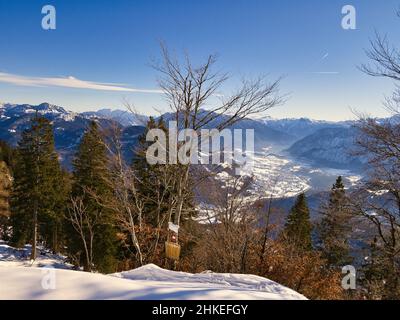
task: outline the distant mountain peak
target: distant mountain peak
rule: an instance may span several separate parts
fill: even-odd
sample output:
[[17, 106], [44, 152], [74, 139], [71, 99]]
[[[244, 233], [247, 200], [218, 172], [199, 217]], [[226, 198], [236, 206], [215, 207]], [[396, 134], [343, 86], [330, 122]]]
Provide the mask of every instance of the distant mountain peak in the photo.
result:
[[36, 107], [38, 108], [36, 109], [51, 113], [56, 113], [67, 114], [74, 113], [69, 111], [68, 111], [62, 107], [45, 102], [46, 103], [42, 103]]
[[128, 110], [115, 109], [107, 108], [102, 108], [97, 111], [85, 112], [81, 114], [90, 119], [94, 118], [107, 119], [119, 122], [122, 125], [126, 127], [129, 126], [135, 126], [139, 125], [142, 126], [146, 125], [147, 121], [148, 121], [148, 117], [137, 113], [134, 113]]
[[[34, 116], [36, 112], [40, 115], [47, 118], [53, 125], [56, 148], [59, 153], [62, 162], [66, 167], [70, 167], [73, 156], [83, 134], [91, 120], [95, 119], [106, 127], [116, 120], [99, 114], [88, 116], [83, 113], [78, 113], [69, 111], [62, 107], [45, 102], [37, 105], [2, 103], [0, 109], [0, 140], [4, 140], [10, 144], [16, 146], [22, 132], [30, 127], [30, 119]], [[123, 131], [130, 130], [131, 134], [124, 138], [124, 143], [126, 146], [127, 153], [131, 151], [136, 143], [137, 138], [144, 131], [143, 127], [132, 128], [127, 126]]]

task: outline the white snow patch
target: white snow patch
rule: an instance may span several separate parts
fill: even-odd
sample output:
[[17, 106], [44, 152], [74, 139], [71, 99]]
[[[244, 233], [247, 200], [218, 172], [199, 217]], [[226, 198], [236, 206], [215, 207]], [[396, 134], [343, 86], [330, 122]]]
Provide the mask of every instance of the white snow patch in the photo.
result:
[[[256, 299], [277, 300], [306, 300], [304, 296], [294, 291], [268, 279], [253, 275], [231, 274], [221, 274], [209, 272], [194, 274], [166, 270], [152, 264], [141, 267], [130, 271], [108, 275], [61, 269], [63, 266], [57, 256], [39, 257], [32, 267], [27, 259], [30, 249], [29, 245], [19, 250], [0, 242], [0, 300], [12, 299], [21, 300], [92, 300], [115, 299], [131, 300], [135, 299], [144, 300], [248, 300]], [[51, 290], [47, 285], [50, 276], [55, 287]], [[63, 267], [69, 267], [65, 263]]]
[[7, 267], [13, 266], [18, 267], [22, 266], [23, 267], [49, 267], [61, 269], [71, 269], [73, 266], [67, 263], [66, 262], [66, 257], [52, 253], [47, 250], [45, 250], [41, 247], [38, 247], [38, 255], [35, 261], [30, 260], [31, 249], [31, 245], [25, 245], [24, 248], [14, 248], [8, 245], [3, 241], [0, 240], [0, 267], [4, 266]]

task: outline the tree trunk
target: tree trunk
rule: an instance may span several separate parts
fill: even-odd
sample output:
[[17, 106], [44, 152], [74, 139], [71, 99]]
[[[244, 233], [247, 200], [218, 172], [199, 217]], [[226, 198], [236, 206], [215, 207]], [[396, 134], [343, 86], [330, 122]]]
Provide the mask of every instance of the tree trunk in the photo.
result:
[[37, 238], [37, 225], [38, 207], [37, 201], [36, 199], [34, 206], [33, 225], [33, 236], [32, 243], [31, 256], [31, 260], [35, 260], [37, 256], [36, 248]]
[[260, 257], [260, 263], [262, 264], [264, 261], [264, 257], [266, 249], [266, 246], [268, 238], [269, 224], [271, 211], [272, 205], [272, 197], [271, 195], [269, 202], [267, 214], [266, 219], [266, 224], [264, 233], [264, 237], [263, 242], [262, 249]]

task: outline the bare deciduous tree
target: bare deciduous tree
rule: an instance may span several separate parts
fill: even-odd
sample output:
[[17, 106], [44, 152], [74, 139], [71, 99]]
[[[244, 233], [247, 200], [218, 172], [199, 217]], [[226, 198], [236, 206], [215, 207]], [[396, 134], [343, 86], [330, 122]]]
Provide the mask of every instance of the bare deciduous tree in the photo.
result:
[[84, 204], [81, 198], [71, 198], [70, 204], [67, 211], [66, 218], [71, 224], [72, 226], [79, 235], [85, 252], [85, 260], [86, 262], [84, 266], [85, 271], [92, 271], [93, 265], [93, 243], [95, 232], [95, 228], [97, 224], [98, 219], [97, 215], [90, 214]]
[[375, 38], [370, 41], [370, 49], [366, 50], [366, 54], [368, 58], [372, 61], [372, 64], [362, 64], [360, 67], [361, 71], [371, 76], [380, 77], [385, 77], [393, 79], [399, 82], [400, 78], [400, 53], [398, 49], [390, 45], [389, 41], [387, 36], [381, 36], [377, 31], [375, 34]]
[[380, 240], [381, 246], [388, 261], [386, 265], [387, 270], [381, 271], [387, 274], [386, 283], [387, 290], [386, 297], [400, 297], [400, 291], [400, 260], [399, 254], [400, 250], [400, 182], [400, 126], [396, 120], [399, 116], [400, 88], [398, 84], [400, 80], [400, 51], [388, 41], [387, 36], [382, 36], [376, 32], [375, 37], [371, 42], [371, 48], [366, 51], [367, 57], [371, 60], [371, 64], [364, 64], [359, 68], [368, 75], [395, 80], [396, 88], [392, 96], [386, 99], [385, 107], [397, 117], [383, 121], [379, 121], [365, 117], [361, 117], [358, 127], [360, 134], [356, 142], [359, 148], [359, 154], [367, 158], [369, 178], [363, 190], [359, 191], [357, 196], [352, 199], [357, 199], [356, 210], [376, 227], [377, 234]]
[[122, 231], [126, 231], [130, 235], [130, 239], [135, 249], [138, 262], [143, 266], [143, 256], [137, 235], [141, 228], [143, 223], [143, 215], [144, 203], [137, 189], [137, 179], [131, 167], [126, 164], [123, 155], [123, 145], [121, 140], [122, 128], [116, 123], [106, 128], [103, 128], [104, 136], [107, 137], [104, 142], [106, 148], [109, 154], [109, 158], [110, 178], [105, 181], [113, 191], [113, 196], [106, 199], [99, 198], [95, 193], [90, 193], [97, 203], [113, 212], [114, 221]]
[[[280, 79], [269, 83], [262, 77], [252, 81], [248, 80], [243, 81], [241, 88], [230, 96], [222, 95], [219, 91], [228, 79], [228, 75], [212, 71], [217, 59], [214, 55], [210, 55], [202, 65], [195, 67], [187, 56], [184, 64], [179, 63], [177, 59], [173, 58], [165, 46], [161, 45], [163, 59], [161, 64], [155, 64], [154, 68], [162, 74], [159, 84], [166, 96], [170, 109], [174, 114], [175, 119], [181, 129], [192, 129], [198, 132], [203, 128], [210, 127], [221, 130], [230, 126], [247, 117], [258, 115], [283, 102], [284, 98], [279, 92]], [[183, 204], [186, 200], [185, 195], [189, 194], [187, 190], [190, 177], [190, 166], [177, 166], [176, 176], [177, 186], [174, 223], [179, 225], [181, 219]]]
[[[207, 266], [216, 271], [223, 272], [238, 272], [245, 273], [247, 269], [249, 250], [254, 242], [256, 237], [255, 229], [257, 222], [257, 216], [253, 207], [246, 196], [250, 184], [252, 179], [248, 177], [229, 177], [219, 193], [208, 199], [208, 205], [202, 208], [203, 222], [207, 230], [206, 236], [202, 239], [204, 247], [200, 246], [203, 252], [199, 252], [200, 259], [203, 259]], [[209, 255], [211, 249], [215, 254]]]
[[400, 125], [393, 123], [389, 120], [381, 122], [368, 118], [361, 118], [358, 125], [359, 134], [356, 140], [358, 148], [357, 154], [367, 159], [368, 168], [366, 172], [367, 176], [367, 180], [362, 187], [353, 192], [350, 198], [352, 207], [351, 211], [369, 221], [375, 228], [379, 247], [383, 256], [386, 261], [382, 265], [382, 272], [386, 278], [386, 298], [394, 297], [400, 293], [400, 275], [399, 271], [400, 265], [400, 223]]

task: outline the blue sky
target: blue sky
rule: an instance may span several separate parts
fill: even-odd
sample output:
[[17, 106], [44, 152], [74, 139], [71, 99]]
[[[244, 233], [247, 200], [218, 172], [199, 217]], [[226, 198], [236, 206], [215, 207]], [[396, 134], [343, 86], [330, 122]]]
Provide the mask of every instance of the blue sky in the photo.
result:
[[[187, 51], [195, 62], [202, 61], [209, 53], [217, 53], [220, 58], [216, 68], [229, 72], [233, 77], [224, 88], [226, 95], [237, 85], [236, 80], [244, 76], [254, 77], [260, 74], [268, 74], [272, 79], [284, 75], [282, 91], [291, 95], [286, 105], [273, 109], [269, 114], [275, 117], [306, 117], [335, 120], [353, 118], [351, 108], [378, 116], [386, 115], [382, 102], [384, 95], [389, 95], [395, 86], [391, 81], [366, 76], [357, 69], [358, 65], [368, 61], [364, 52], [375, 29], [388, 35], [394, 44], [399, 43], [400, 20], [395, 13], [400, 4], [399, 0], [230, 0], [171, 0], [167, 1], [131, 0], [45, 1], [27, 0], [0, 0], [0, 102], [37, 103], [46, 101], [76, 111], [93, 110], [105, 107], [120, 108], [124, 99], [134, 103], [140, 112], [148, 114], [154, 113], [154, 108], [165, 110], [166, 106], [161, 94], [157, 90], [157, 73], [150, 67], [151, 59], [159, 57], [159, 40], [165, 41], [170, 49], [179, 53]], [[357, 10], [357, 30], [345, 30], [341, 28], [342, 6], [352, 4]], [[57, 13], [57, 30], [43, 30], [41, 8], [47, 4], [55, 5]]]

